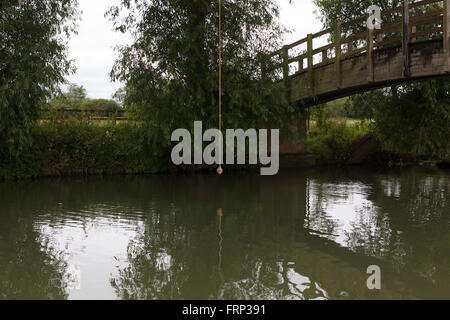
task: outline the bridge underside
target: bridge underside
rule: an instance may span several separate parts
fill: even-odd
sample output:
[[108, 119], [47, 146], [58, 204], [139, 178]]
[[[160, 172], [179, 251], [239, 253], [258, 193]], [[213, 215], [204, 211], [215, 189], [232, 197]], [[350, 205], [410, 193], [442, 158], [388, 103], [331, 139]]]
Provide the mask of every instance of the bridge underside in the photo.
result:
[[[448, 69], [448, 54], [444, 53], [443, 41], [440, 39], [409, 43], [409, 76], [405, 76], [404, 59], [403, 51], [401, 46], [374, 50], [372, 59], [373, 63], [373, 72], [369, 67], [367, 53], [361, 54], [343, 59], [340, 66], [341, 74], [338, 74], [335, 62], [325, 63], [314, 67], [312, 72], [304, 71], [295, 74], [289, 77], [289, 100], [300, 109], [366, 91], [398, 84], [430, 78], [449, 76]], [[340, 81], [341, 85], [337, 86]]]

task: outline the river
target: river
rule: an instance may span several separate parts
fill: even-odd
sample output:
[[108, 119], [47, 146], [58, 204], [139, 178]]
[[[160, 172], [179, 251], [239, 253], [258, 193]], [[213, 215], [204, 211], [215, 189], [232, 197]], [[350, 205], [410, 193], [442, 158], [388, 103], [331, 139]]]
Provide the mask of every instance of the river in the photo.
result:
[[[0, 184], [0, 299], [325, 299], [450, 299], [450, 171], [421, 168], [381, 169], [346, 168], [317, 168], [285, 171], [274, 177], [264, 177], [251, 173], [226, 173], [222, 176], [200, 174], [156, 176], [128, 176], [55, 179]], [[378, 266], [381, 272], [381, 290], [369, 290], [367, 284], [369, 266]]]

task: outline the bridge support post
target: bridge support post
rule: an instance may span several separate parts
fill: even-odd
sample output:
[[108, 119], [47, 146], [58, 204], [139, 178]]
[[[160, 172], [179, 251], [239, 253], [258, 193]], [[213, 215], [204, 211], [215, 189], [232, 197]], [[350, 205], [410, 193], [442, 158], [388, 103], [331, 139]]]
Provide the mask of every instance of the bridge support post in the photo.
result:
[[409, 49], [409, 0], [404, 0], [403, 5], [403, 35], [402, 39], [403, 59], [403, 71], [404, 69], [403, 76], [405, 77], [409, 77], [411, 76], [410, 67], [409, 56], [410, 58]]
[[301, 110], [296, 112], [293, 119], [292, 123], [281, 130], [280, 145], [280, 154], [303, 154], [307, 153], [307, 137], [308, 115], [308, 109], [304, 108]]
[[444, 18], [443, 33], [443, 43], [445, 64], [446, 68], [445, 72], [450, 72], [450, 0], [444, 0], [444, 15], [443, 20]]

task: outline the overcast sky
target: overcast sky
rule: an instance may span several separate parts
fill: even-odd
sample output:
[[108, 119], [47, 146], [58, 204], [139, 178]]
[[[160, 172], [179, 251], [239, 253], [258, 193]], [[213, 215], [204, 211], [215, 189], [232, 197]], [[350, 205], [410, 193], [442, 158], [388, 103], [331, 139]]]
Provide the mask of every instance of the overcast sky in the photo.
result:
[[[116, 4], [119, 0], [79, 0], [80, 8], [83, 12], [82, 20], [80, 23], [79, 34], [71, 39], [69, 43], [70, 51], [70, 57], [76, 60], [77, 73], [68, 78], [69, 82], [84, 86], [87, 90], [89, 97], [96, 98], [110, 98], [115, 91], [123, 85], [119, 83], [111, 83], [108, 75], [117, 56], [113, 48], [116, 44], [124, 44], [128, 42], [127, 36], [112, 31], [112, 26], [111, 22], [104, 18], [104, 14], [109, 6]], [[282, 9], [281, 15], [282, 23], [287, 27], [294, 30], [293, 34], [287, 35], [285, 42], [290, 43], [304, 37], [309, 33], [319, 32], [322, 26], [315, 13], [316, 9], [311, 0], [294, 0], [294, 4], [289, 4], [289, 0], [278, 0]]]

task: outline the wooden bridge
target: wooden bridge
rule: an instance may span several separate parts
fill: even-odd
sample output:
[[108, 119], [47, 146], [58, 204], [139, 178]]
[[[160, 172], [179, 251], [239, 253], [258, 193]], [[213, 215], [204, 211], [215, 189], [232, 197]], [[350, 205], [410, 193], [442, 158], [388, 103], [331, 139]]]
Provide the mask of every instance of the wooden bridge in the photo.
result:
[[[272, 73], [285, 85], [289, 101], [301, 108], [325, 102], [364, 91], [422, 79], [448, 76], [450, 71], [450, 0], [428, 0], [411, 3], [405, 0], [402, 6], [382, 11], [382, 20], [381, 29], [370, 30], [366, 25], [369, 15], [337, 25], [333, 28], [327, 29], [285, 46], [269, 56], [275, 67], [268, 69], [262, 66], [263, 76]], [[327, 43], [317, 47], [313, 44], [325, 36]]]

